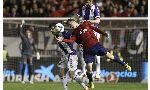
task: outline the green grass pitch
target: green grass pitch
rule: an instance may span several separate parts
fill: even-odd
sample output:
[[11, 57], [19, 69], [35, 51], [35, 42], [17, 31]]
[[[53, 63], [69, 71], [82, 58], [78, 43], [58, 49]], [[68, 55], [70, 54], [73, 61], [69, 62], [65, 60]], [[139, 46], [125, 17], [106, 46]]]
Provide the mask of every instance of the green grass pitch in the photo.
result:
[[[37, 83], [31, 84], [25, 83], [27, 84], [16, 83], [12, 83], [4, 82], [3, 85], [3, 90], [63, 90], [62, 85], [61, 83], [50, 82], [48, 83]], [[95, 83], [95, 88], [92, 90], [148, 90], [148, 84], [134, 83], [126, 83], [110, 84], [105, 83], [101, 84], [99, 83]], [[83, 90], [80, 86], [79, 84], [75, 83], [69, 83], [68, 87], [70, 88], [67, 90]]]

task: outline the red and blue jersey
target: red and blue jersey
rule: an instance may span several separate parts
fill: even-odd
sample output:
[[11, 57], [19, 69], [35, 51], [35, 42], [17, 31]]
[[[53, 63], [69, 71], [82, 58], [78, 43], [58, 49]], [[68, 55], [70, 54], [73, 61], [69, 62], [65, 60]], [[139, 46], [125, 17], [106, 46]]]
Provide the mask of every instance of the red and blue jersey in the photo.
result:
[[83, 45], [83, 49], [85, 50], [90, 48], [98, 43], [98, 40], [94, 33], [94, 31], [95, 31], [101, 34], [106, 35], [106, 33], [97, 28], [93, 26], [92, 26], [91, 22], [87, 21], [86, 21], [82, 23], [73, 31], [72, 36], [70, 39], [65, 39], [62, 41], [67, 42], [73, 43], [74, 41], [79, 42]]

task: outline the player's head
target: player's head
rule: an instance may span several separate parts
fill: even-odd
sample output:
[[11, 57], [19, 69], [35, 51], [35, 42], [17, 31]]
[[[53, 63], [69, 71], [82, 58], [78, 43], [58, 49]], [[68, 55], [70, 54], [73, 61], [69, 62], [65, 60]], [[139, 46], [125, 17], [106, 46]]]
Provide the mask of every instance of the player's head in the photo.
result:
[[91, 6], [93, 1], [94, 0], [84, 0], [84, 4], [87, 6]]
[[73, 19], [68, 19], [66, 23], [68, 26], [72, 28], [76, 28], [76, 24], [79, 24]]
[[60, 23], [55, 23], [57, 24], [53, 24], [49, 25], [49, 27], [50, 31], [54, 34], [57, 34], [64, 31], [64, 25]]
[[34, 27], [30, 26], [26, 28], [28, 29], [25, 30], [25, 35], [26, 33], [27, 37], [31, 37], [32, 35], [33, 30], [34, 32]]
[[53, 31], [53, 30], [55, 27], [56, 23], [53, 23], [49, 25], [49, 30], [52, 31]]

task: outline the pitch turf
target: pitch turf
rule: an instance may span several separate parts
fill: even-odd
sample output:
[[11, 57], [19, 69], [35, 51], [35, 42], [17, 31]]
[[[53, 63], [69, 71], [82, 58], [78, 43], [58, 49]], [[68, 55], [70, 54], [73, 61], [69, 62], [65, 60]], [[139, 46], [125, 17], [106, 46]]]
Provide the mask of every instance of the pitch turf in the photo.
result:
[[[9, 82], [5, 83], [7, 82], [3, 83], [3, 90], [63, 90], [62, 85], [61, 83], [56, 83], [52, 82], [46, 83], [38, 83], [30, 84], [26, 83], [28, 84], [14, 83], [7, 83]], [[110, 84], [106, 84], [108, 83], [101, 84], [95, 83], [95, 87], [94, 90], [148, 90], [148, 86], [147, 84], [135, 83], [126, 83]], [[69, 83], [69, 89], [67, 90], [84, 90], [76, 83]]]

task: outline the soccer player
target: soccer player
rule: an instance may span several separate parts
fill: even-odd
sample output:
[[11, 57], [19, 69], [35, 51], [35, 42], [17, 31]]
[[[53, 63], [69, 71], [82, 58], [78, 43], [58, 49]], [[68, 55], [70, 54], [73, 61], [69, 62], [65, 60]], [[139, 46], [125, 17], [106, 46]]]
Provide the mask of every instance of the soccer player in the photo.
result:
[[92, 66], [93, 62], [95, 59], [95, 55], [101, 56], [105, 56], [104, 55], [111, 59], [113, 61], [118, 63], [123, 66], [130, 71], [131, 71], [131, 67], [126, 63], [120, 60], [118, 56], [117, 55], [113, 55], [108, 52], [107, 49], [106, 49], [102, 46], [101, 42], [98, 42], [98, 41], [95, 35], [94, 36], [94, 31], [95, 31], [107, 37], [108, 37], [108, 34], [103, 31], [99, 29], [94, 27], [89, 21], [86, 21], [80, 24], [79, 24], [73, 19], [69, 19], [67, 22], [68, 25], [74, 29], [74, 32], [73, 30], [72, 35], [70, 39], [64, 39], [61, 37], [59, 37], [57, 38], [58, 42], [63, 42], [72, 43], [76, 41], [77, 42], [79, 41], [83, 46], [83, 51], [84, 59], [86, 63], [87, 67], [87, 72], [86, 74], [89, 80], [89, 85], [90, 89], [93, 89], [94, 87], [92, 75]]
[[21, 72], [22, 76], [22, 83], [25, 84], [24, 77], [25, 67], [27, 63], [28, 65], [29, 76], [28, 80], [29, 78], [29, 83], [32, 84], [33, 84], [33, 81], [31, 80], [32, 72], [32, 65], [33, 51], [35, 51], [37, 55], [37, 59], [41, 59], [40, 58], [39, 52], [38, 52], [36, 47], [35, 46], [34, 40], [32, 36], [32, 30], [34, 30], [30, 27], [26, 29], [25, 29], [24, 25], [25, 21], [22, 21], [22, 24], [20, 26], [19, 32], [22, 42], [22, 51], [21, 49], [22, 61], [23, 64], [22, 69], [22, 74]]
[[[94, 26], [98, 27], [98, 26], [100, 22], [100, 12], [99, 7], [93, 4], [93, 0], [84, 0], [85, 5], [80, 8], [76, 18], [77, 18], [83, 22], [85, 20], [87, 20], [91, 22], [91, 24], [92, 22]], [[95, 79], [100, 79], [100, 56], [97, 56], [96, 54], [96, 72]], [[83, 51], [81, 47], [79, 48], [80, 52], [80, 56], [81, 62], [85, 62], [84, 61], [83, 54]], [[100, 34], [96, 32], [95, 31], [95, 35], [100, 42]], [[85, 72], [85, 66], [87, 66], [83, 63], [82, 64], [82, 71]]]
[[[89, 90], [87, 86], [82, 82], [82, 76], [80, 77], [79, 75], [75, 74], [75, 72], [77, 69], [78, 62], [78, 58], [77, 55], [76, 50], [73, 49], [73, 44], [71, 43], [59, 42], [58, 45], [61, 51], [62, 57], [61, 56], [61, 60], [58, 64], [58, 68], [59, 66], [61, 70], [61, 79], [63, 84], [64, 90], [68, 90], [67, 84], [68, 82], [69, 77], [77, 81], [84, 89], [85, 90]], [[54, 24], [49, 25], [49, 28], [52, 33], [55, 37], [62, 37], [66, 39], [70, 39], [71, 35], [71, 33], [68, 33], [70, 32], [64, 30], [64, 26], [60, 23], [55, 24], [53, 25]], [[65, 73], [65, 69], [67, 69], [67, 73]]]

